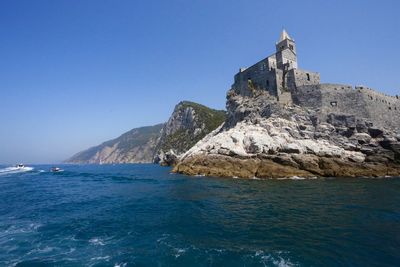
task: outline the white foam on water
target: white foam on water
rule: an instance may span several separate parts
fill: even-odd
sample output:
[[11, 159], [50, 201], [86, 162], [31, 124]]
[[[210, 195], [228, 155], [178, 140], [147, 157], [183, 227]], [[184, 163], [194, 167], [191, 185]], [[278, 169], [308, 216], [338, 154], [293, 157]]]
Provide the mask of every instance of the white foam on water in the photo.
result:
[[274, 254], [267, 253], [262, 250], [259, 250], [255, 252], [254, 257], [259, 258], [261, 263], [265, 266], [269, 266], [286, 267], [293, 267], [298, 265], [294, 264], [289, 260], [282, 257], [283, 252], [278, 251], [277, 253], [272, 253]]
[[293, 176], [288, 179], [295, 180], [305, 180], [306, 178], [305, 177]]
[[113, 266], [116, 267], [126, 267], [127, 265], [127, 263], [117, 263]]
[[51, 252], [57, 248], [48, 246], [42, 247], [40, 247], [40, 243], [39, 246], [31, 250], [27, 253], [27, 255], [36, 254], [41, 254]]
[[175, 253], [176, 251], [175, 256], [175, 258], [177, 258], [184, 254], [187, 250], [188, 249], [182, 248], [174, 248]]
[[103, 246], [105, 245], [104, 241], [100, 238], [93, 238], [89, 240], [89, 244], [90, 243], [94, 245], [98, 245]]
[[0, 238], [7, 237], [17, 234], [24, 234], [34, 232], [42, 225], [38, 223], [30, 223], [27, 225], [13, 225], [9, 227], [5, 230], [1, 232], [0, 233]]
[[0, 170], [0, 175], [4, 175], [11, 174], [27, 172], [31, 171], [35, 168], [31, 167], [21, 167], [23, 168], [17, 167], [9, 167], [1, 169]]
[[261, 250], [257, 250], [259, 251], [256, 251], [255, 255], [256, 257], [259, 256], [263, 255], [265, 253]]
[[317, 179], [317, 177], [306, 177], [296, 176], [292, 176], [290, 177], [286, 177], [276, 178], [276, 180], [306, 180]]
[[101, 260], [109, 261], [110, 258], [112, 258], [108, 255], [106, 256], [104, 256], [94, 257], [89, 260], [94, 261], [103, 261]]
[[273, 264], [277, 266], [278, 267], [291, 267], [295, 266], [294, 264], [289, 261], [286, 260], [282, 258], [277, 259], [279, 260], [273, 260]]

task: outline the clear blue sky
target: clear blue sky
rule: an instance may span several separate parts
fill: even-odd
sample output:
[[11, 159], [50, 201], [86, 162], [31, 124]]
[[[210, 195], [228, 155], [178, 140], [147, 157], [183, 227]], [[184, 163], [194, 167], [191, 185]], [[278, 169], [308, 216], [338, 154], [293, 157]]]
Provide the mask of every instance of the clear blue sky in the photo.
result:
[[274, 52], [274, 45], [283, 26], [296, 41], [300, 68], [319, 71], [323, 82], [332, 82], [367, 85], [392, 95], [400, 93], [400, 63], [400, 0], [363, 1], [334, 0], [282, 1], [252, 0], [148, 0], [144, 1], [26, 0], [1, 0], [0, 5], [0, 122], [0, 163], [53, 163], [66, 159], [74, 153], [118, 136], [131, 128], [163, 122], [167, 120], [175, 104], [182, 100], [190, 100], [220, 109], [225, 107], [225, 96], [239, 67], [250, 65]]

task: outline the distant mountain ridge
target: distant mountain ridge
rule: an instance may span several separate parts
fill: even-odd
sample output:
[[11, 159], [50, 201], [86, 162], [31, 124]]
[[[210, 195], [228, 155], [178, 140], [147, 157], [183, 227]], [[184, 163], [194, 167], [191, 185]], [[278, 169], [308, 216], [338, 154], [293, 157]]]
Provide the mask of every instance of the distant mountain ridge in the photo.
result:
[[150, 162], [153, 156], [159, 134], [164, 125], [165, 124], [156, 124], [158, 125], [135, 128], [123, 134], [119, 137], [115, 139], [107, 141], [99, 145], [80, 152], [76, 154], [66, 161], [69, 163], [93, 163], [97, 164], [102, 163], [131, 163], [129, 162], [143, 163]]
[[166, 165], [171, 165], [177, 156], [184, 153], [205, 136], [222, 124], [225, 119], [225, 111], [212, 109], [200, 104], [188, 101], [182, 101], [176, 105], [174, 110], [168, 122], [150, 126], [135, 128], [123, 134], [119, 137], [108, 141], [78, 153], [65, 161], [68, 163], [88, 163], [99, 164], [103, 163], [107, 164], [112, 163], [149, 163], [154, 162]]

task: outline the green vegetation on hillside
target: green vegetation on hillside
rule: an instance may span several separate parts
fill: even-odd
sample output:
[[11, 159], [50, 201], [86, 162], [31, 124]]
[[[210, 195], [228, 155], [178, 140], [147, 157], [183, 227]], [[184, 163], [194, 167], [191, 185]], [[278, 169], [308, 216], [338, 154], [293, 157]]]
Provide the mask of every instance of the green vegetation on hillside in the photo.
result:
[[194, 133], [195, 129], [179, 129], [174, 133], [166, 137], [161, 147], [163, 151], [167, 151], [173, 148], [177, 153], [182, 153], [186, 151], [203, 138], [209, 133], [214, 130], [224, 122], [226, 115], [225, 111], [212, 109], [197, 103], [186, 101], [180, 103], [178, 107], [183, 110], [190, 107], [194, 109], [196, 116], [196, 120], [199, 124], [204, 125], [204, 129], [199, 133], [195, 137]]
[[200, 104], [192, 102], [186, 101], [182, 102], [182, 108], [191, 107], [195, 110], [195, 111], [200, 121], [204, 122], [206, 128], [205, 130], [209, 132], [213, 131], [215, 129], [222, 124], [225, 120], [226, 116], [226, 112], [223, 110], [218, 110], [212, 109]]

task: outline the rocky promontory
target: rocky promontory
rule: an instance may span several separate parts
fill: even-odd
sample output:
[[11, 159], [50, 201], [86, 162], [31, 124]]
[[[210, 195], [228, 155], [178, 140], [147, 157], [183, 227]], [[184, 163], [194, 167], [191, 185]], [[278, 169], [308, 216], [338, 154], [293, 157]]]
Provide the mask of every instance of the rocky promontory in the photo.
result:
[[224, 124], [206, 136], [182, 156], [174, 169], [175, 172], [191, 175], [201, 175], [227, 177], [242, 177], [275, 178], [295, 176], [309, 177], [332, 176], [338, 177], [373, 176], [400, 176], [400, 132], [377, 127], [367, 120], [350, 114], [335, 113], [323, 114], [317, 109], [312, 109], [291, 104], [283, 104], [266, 92], [261, 91], [252, 96], [241, 96], [230, 90], [227, 97], [227, 106], [228, 116]]
[[200, 104], [188, 101], [182, 101], [176, 105], [172, 114], [162, 129], [158, 139], [153, 162], [165, 166], [174, 165], [179, 157], [208, 134], [219, 126], [225, 119], [226, 112], [221, 110], [214, 110]]

